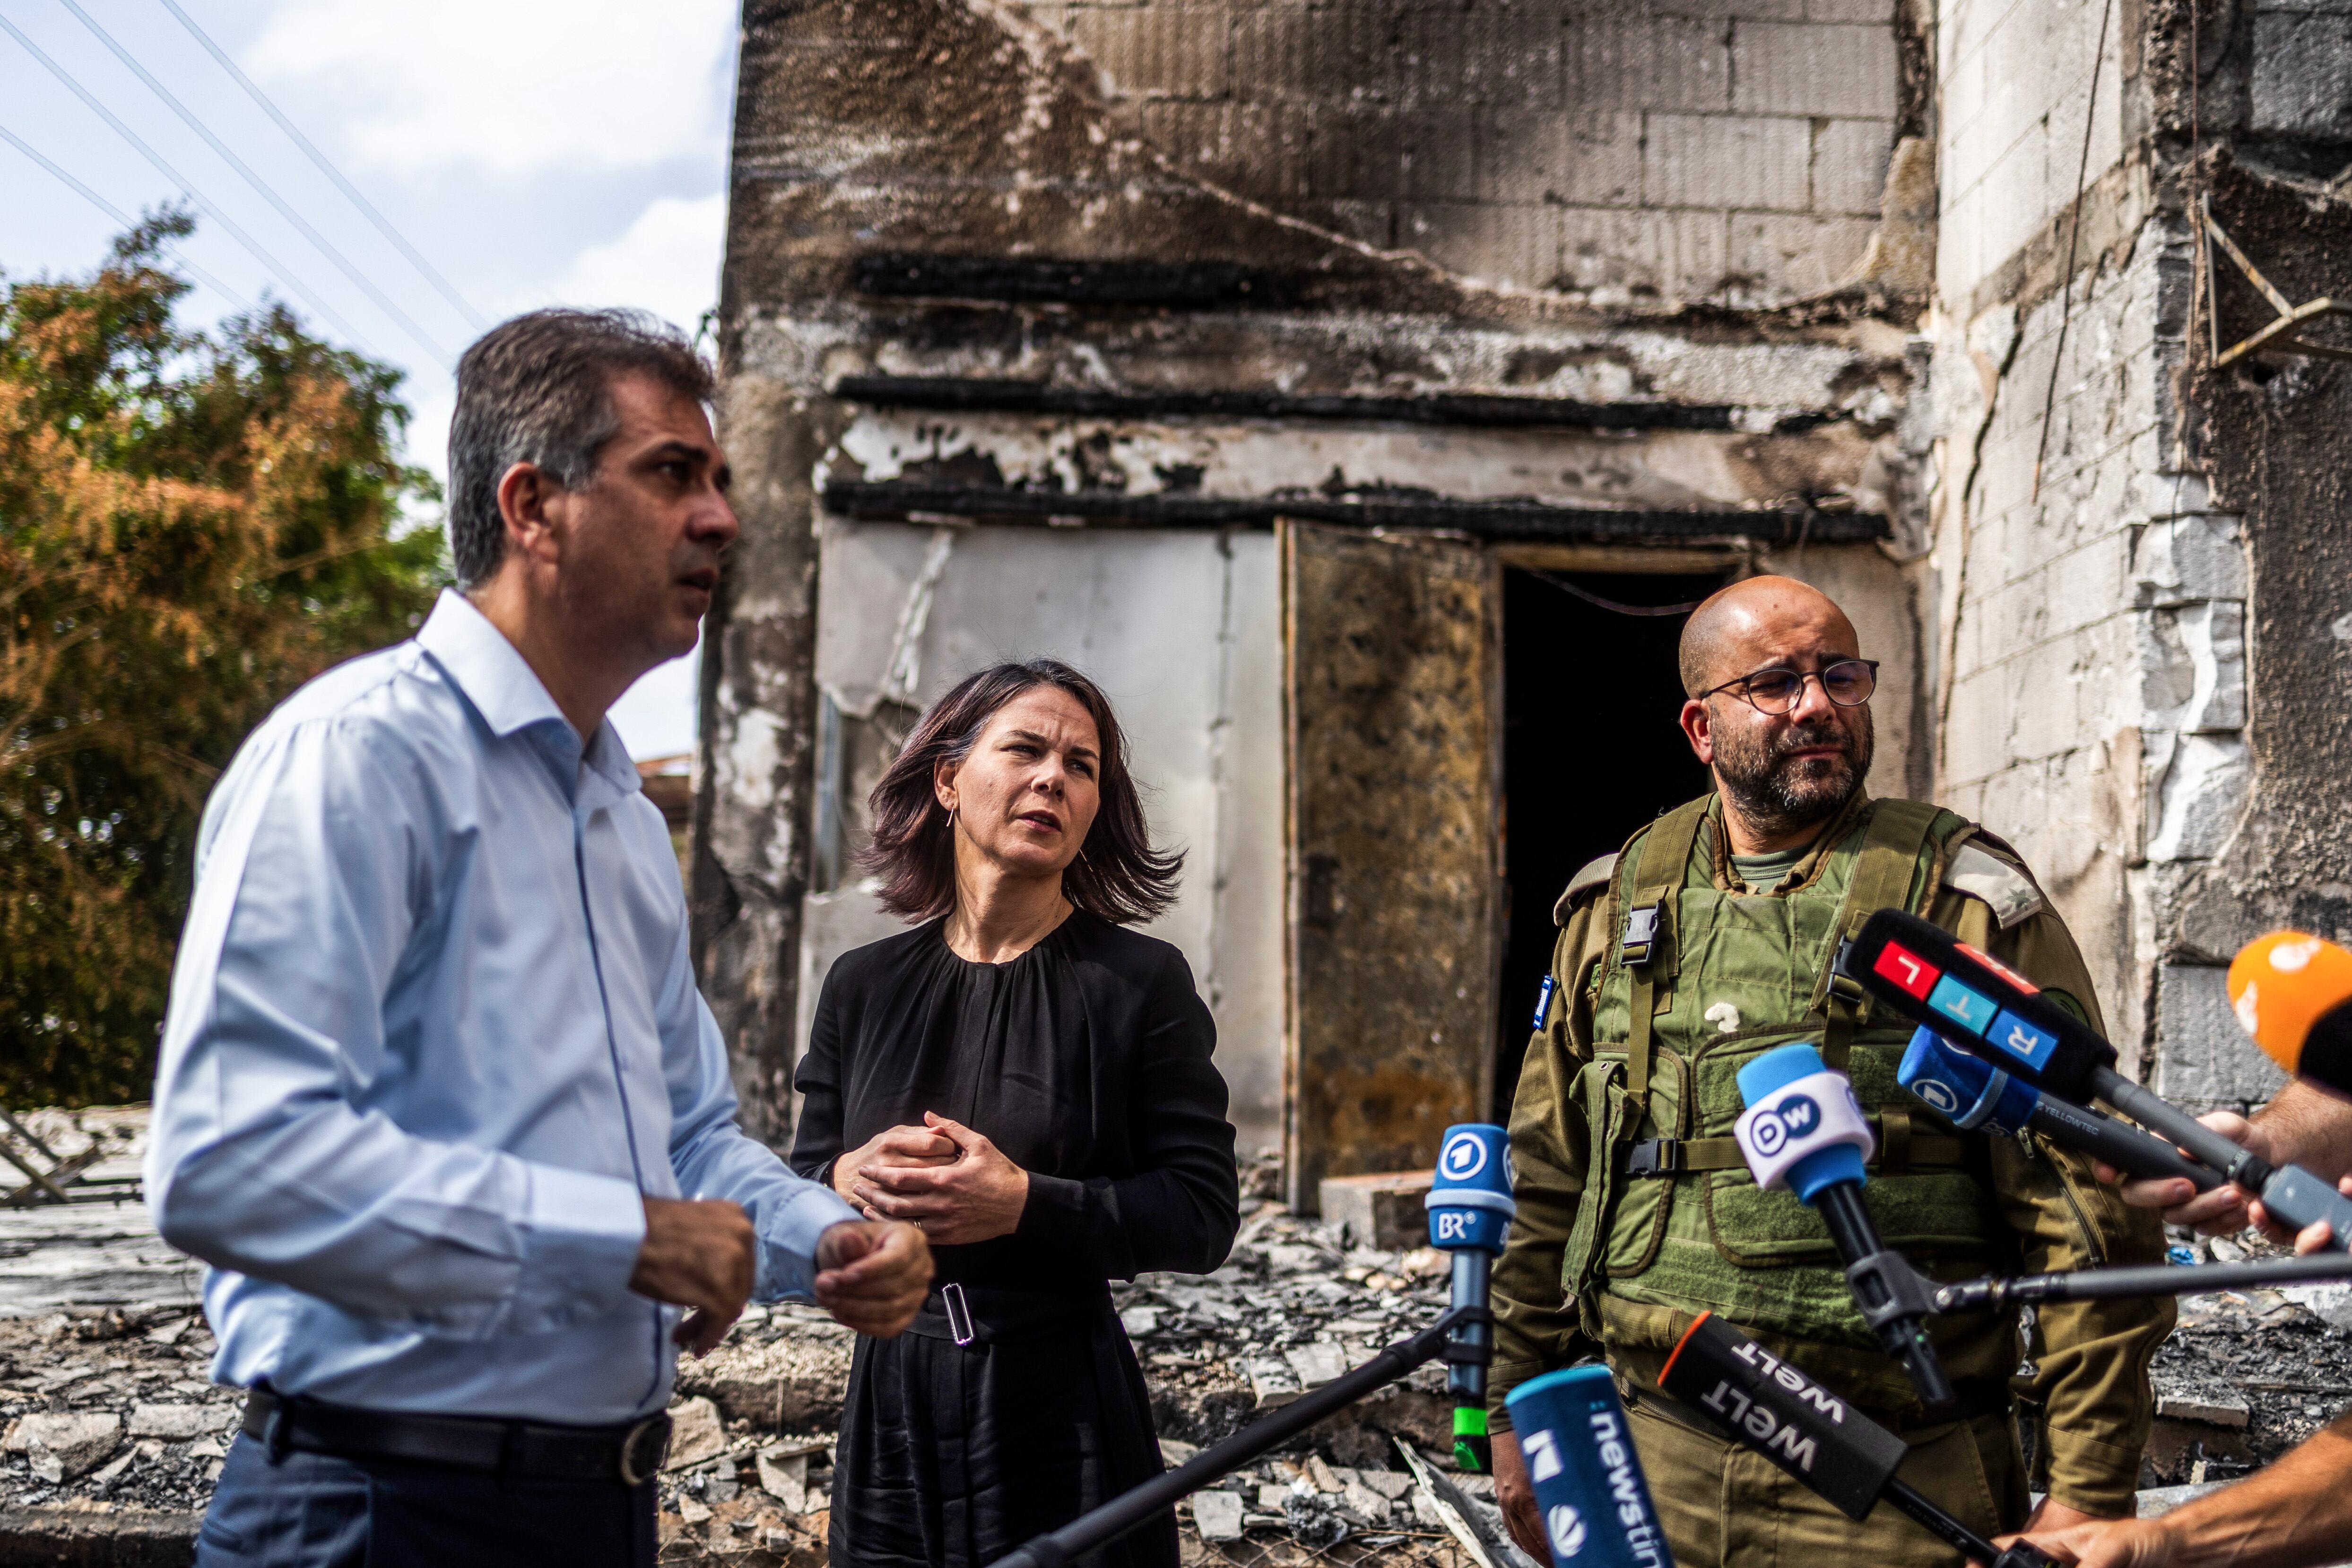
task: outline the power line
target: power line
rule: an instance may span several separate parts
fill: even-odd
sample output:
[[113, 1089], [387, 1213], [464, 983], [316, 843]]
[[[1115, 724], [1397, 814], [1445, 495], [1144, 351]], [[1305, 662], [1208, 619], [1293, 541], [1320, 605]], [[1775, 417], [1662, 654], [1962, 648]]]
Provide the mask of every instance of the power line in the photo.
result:
[[362, 335], [308, 287], [188, 181], [2, 13], [0, 29], [7, 32], [57, 78], [107, 123], [201, 209], [214, 219], [272, 274], [299, 295], [349, 340], [362, 340]]
[[160, 0], [197, 41], [375, 226], [478, 330], [487, 330], [490, 322], [386, 219], [181, 6], [176, 0]]
[[[137, 227], [137, 221], [7, 128], [0, 124], [0, 140], [4, 140], [109, 216], [127, 232]], [[167, 248], [179, 266], [200, 281], [245, 308], [253, 308], [253, 303], [191, 260], [184, 252], [174, 246]]]
[[448, 353], [411, 319], [188, 109], [75, 0], [59, 1], [182, 120], [355, 285], [446, 368], [451, 367]]

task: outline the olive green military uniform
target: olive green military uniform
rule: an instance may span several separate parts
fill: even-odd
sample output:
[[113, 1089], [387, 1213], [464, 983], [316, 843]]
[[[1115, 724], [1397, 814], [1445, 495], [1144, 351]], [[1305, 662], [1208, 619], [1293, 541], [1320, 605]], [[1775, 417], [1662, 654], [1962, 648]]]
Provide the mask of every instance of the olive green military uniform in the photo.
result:
[[2158, 1260], [2164, 1243], [2155, 1215], [2125, 1207], [2082, 1158], [2041, 1140], [1965, 1134], [1901, 1090], [1895, 1072], [1911, 1030], [1829, 972], [1835, 948], [1874, 909], [1894, 904], [1920, 913], [2043, 987], [2057, 1002], [2100, 1028], [2095, 995], [2071, 936], [2008, 847], [1948, 810], [1857, 795], [1778, 886], [1754, 893], [1736, 880], [1714, 796], [1670, 812], [1577, 878], [1559, 903], [1553, 997], [1528, 1049], [1510, 1124], [1518, 1216], [1492, 1283], [1497, 1331], [1492, 1400], [1496, 1430], [1508, 1427], [1502, 1399], [1523, 1380], [1600, 1352], [1615, 1371], [1679, 1568], [1839, 1561], [1948, 1568], [1959, 1554], [1885, 1505], [1858, 1525], [1656, 1391], [1664, 1358], [1700, 1312], [1713, 1311], [1900, 1431], [1914, 1447], [1902, 1476], [1987, 1535], [2021, 1523], [2029, 1488], [2010, 1420], [2012, 1394], [2032, 1406], [2042, 1483], [2056, 1500], [2098, 1514], [2129, 1514], [2153, 1407], [2147, 1366], [2173, 1320], [2169, 1301], [2045, 1305], [2024, 1343], [2013, 1314], [1936, 1320], [1930, 1333], [1962, 1403], [1956, 1417], [1927, 1424], [1899, 1365], [1881, 1352], [1847, 1296], [1841, 1262], [1818, 1216], [1788, 1193], [1759, 1190], [1728, 1134], [1742, 1106], [1734, 1074], [1766, 1049], [1805, 1040], [1848, 1075], [1879, 1136], [1865, 1197], [1885, 1241], [1939, 1280]]

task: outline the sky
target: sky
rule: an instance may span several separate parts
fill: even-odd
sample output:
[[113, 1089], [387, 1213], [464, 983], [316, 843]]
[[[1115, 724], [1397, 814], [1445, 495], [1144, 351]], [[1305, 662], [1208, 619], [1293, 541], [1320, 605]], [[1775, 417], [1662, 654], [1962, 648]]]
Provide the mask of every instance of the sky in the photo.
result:
[[[122, 225], [13, 142], [18, 139], [118, 211], [132, 214], [169, 200], [191, 201], [200, 226], [177, 253], [205, 277], [180, 308], [191, 324], [206, 324], [268, 296], [289, 303], [318, 334], [404, 370], [410, 461], [443, 475], [455, 357], [486, 323], [545, 304], [640, 307], [693, 331], [717, 300], [737, 15], [732, 0], [0, 0], [0, 274], [14, 278], [89, 272]], [[638, 758], [688, 751], [695, 736], [692, 656], [653, 671], [614, 707], [613, 719]], [[383, 218], [385, 235], [173, 14], [176, 5]], [[106, 117], [110, 114], [170, 169], [159, 171]]]

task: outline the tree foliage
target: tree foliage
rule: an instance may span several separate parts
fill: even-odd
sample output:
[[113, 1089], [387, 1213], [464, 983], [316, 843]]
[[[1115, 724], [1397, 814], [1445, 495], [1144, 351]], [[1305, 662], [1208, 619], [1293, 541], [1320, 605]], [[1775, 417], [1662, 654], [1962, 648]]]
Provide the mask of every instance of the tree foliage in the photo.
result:
[[291, 312], [274, 307], [201, 333], [174, 324], [173, 306], [188, 287], [162, 266], [159, 246], [191, 228], [185, 216], [166, 212], [123, 237], [90, 277], [0, 284], [0, 1105], [142, 1098], [149, 1089], [174, 945], [187, 904], [197, 823], [207, 790], [247, 733], [294, 687], [337, 662], [409, 634], [441, 580], [438, 530], [394, 537], [403, 500], [431, 485], [395, 456], [407, 412], [395, 399], [399, 372], [309, 337]]

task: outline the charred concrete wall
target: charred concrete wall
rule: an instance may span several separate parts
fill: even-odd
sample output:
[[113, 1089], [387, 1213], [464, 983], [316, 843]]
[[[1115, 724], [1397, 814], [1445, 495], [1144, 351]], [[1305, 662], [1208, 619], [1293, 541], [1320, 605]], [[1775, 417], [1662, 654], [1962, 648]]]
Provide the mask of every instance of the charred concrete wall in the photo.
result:
[[[2291, 918], [2329, 933], [2346, 925], [2341, 860], [2325, 848], [2346, 801], [2331, 757], [2341, 742], [2342, 655], [2329, 628], [2341, 514], [2342, 376], [2320, 360], [2276, 355], [2214, 372], [2215, 350], [2259, 326], [2270, 309], [2198, 230], [2201, 207], [2255, 234], [2258, 265], [2293, 269], [2297, 298], [2352, 285], [2326, 236], [2340, 233], [2342, 203], [2322, 184], [2348, 161], [2338, 16], [2300, 7], [2126, 3], [2003, 7], [1947, 1], [1937, 28], [1943, 205], [1935, 361], [1939, 775], [1955, 803], [2017, 839], [2084, 942], [2113, 1031], [2160, 1091], [2187, 1103], [2242, 1105], [2268, 1097], [2278, 1076], [2246, 1043], [2225, 1002], [2222, 968], [2240, 942]], [[2218, 336], [2207, 279], [2221, 283]]]
[[[1840, 585], [1889, 663], [1876, 788], [1918, 790], [1929, 774], [1920, 429], [1907, 413], [1923, 361], [1910, 338], [1932, 265], [1932, 165], [1924, 129], [1925, 32], [1876, 0], [1700, 0], [1644, 7], [1019, 6], [989, 0], [825, 0], [746, 7], [724, 306], [725, 435], [738, 461], [746, 535], [710, 638], [694, 885], [698, 958], [754, 1113], [772, 1134], [790, 1126], [789, 1074], [823, 969], [840, 950], [890, 929], [856, 884], [860, 798], [919, 705], [989, 657], [1054, 652], [1106, 674], [1130, 723], [1163, 833], [1191, 852], [1183, 901], [1160, 929], [1186, 950], [1215, 1012], [1245, 1149], [1272, 1144], [1303, 1086], [1283, 1021], [1302, 885], [1286, 842], [1276, 521], [1445, 537], [1514, 560], [1619, 571], [1771, 565]], [[1370, 1030], [1357, 1046], [1369, 1068], [1398, 1043]], [[1360, 1142], [1393, 1164], [1397, 1149], [1374, 1127]]]

